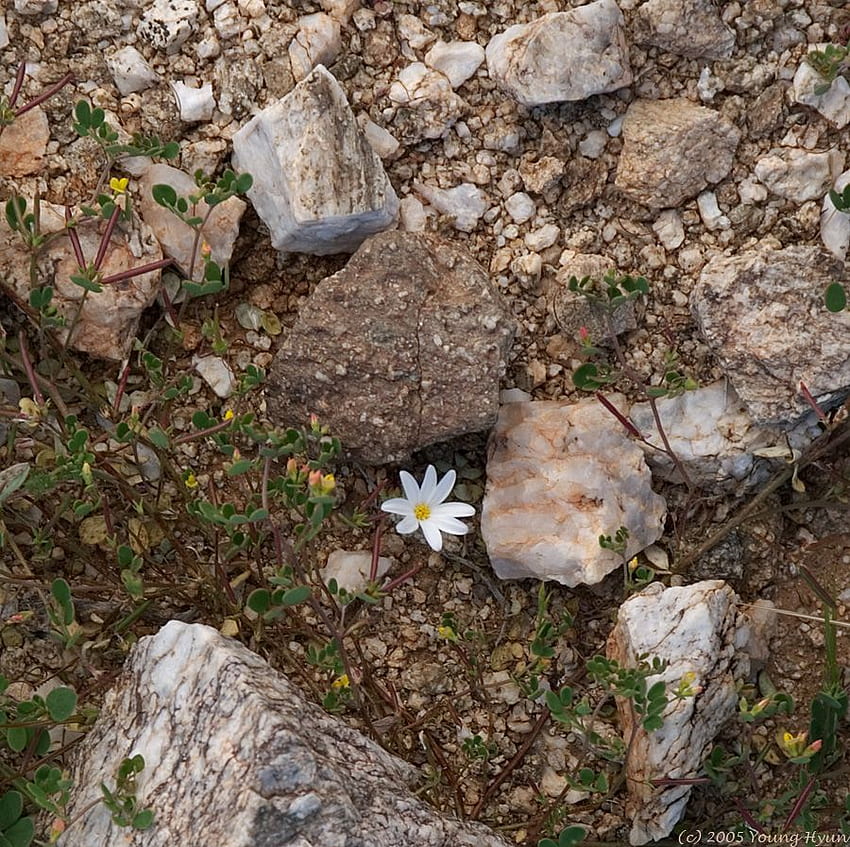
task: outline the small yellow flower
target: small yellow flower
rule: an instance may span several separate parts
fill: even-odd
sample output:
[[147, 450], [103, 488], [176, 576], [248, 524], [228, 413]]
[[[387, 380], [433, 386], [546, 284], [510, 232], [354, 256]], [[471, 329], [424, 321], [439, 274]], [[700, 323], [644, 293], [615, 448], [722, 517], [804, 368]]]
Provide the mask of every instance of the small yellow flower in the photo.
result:
[[437, 632], [439, 636], [447, 640], [447, 641], [456, 642], [458, 639], [457, 635], [451, 626], [442, 625], [437, 627]]
[[333, 681], [331, 685], [332, 689], [338, 690], [350, 687], [350, 682], [349, 678], [347, 674], [343, 674]]
[[192, 489], [197, 488], [198, 484], [196, 477], [193, 472], [189, 472], [186, 476], [184, 482], [187, 488]]
[[109, 186], [113, 193], [117, 195], [124, 194], [128, 186], [129, 182], [129, 178], [118, 178], [112, 177], [109, 182]]
[[233, 419], [234, 415], [234, 411], [231, 409], [227, 409], [223, 417], [223, 420], [226, 421]]
[[638, 557], [634, 556], [628, 563], [628, 569], [630, 574], [636, 570], [638, 566]]

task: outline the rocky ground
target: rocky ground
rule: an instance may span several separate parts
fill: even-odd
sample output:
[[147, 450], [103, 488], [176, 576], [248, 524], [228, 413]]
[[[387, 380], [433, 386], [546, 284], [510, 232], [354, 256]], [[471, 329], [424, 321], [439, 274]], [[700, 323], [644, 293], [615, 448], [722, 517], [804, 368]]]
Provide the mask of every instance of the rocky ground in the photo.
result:
[[[51, 130], [39, 171], [0, 174], [0, 194], [20, 193], [67, 205], [88, 200], [104, 162], [98, 145], [73, 134], [71, 111], [81, 96], [104, 109], [121, 129], [180, 141], [179, 168], [217, 173], [230, 164], [233, 137], [253, 114], [290, 92], [318, 60], [328, 67], [377, 153], [400, 203], [400, 230], [428, 232], [482, 267], [516, 328], [498, 388], [523, 390], [535, 400], [579, 400], [571, 374], [582, 363], [580, 327], [590, 325], [567, 286], [570, 275], [610, 270], [647, 277], [649, 289], [618, 337], [625, 363], [654, 386], [672, 367], [705, 386], [729, 375], [757, 423], [792, 425], [808, 408], [795, 387], [802, 372], [818, 397], [838, 398], [847, 385], [847, 322], [817, 309], [825, 284], [842, 272], [842, 246], [824, 253], [820, 229], [822, 199], [844, 169], [850, 105], [826, 115], [799, 101], [793, 81], [809, 49], [825, 42], [847, 43], [850, 14], [844, 3], [787, 0], [620, 2], [619, 80], [568, 101], [543, 105], [482, 49], [507, 28], [576, 6], [565, 2], [348, 2], [178, 1], [166, 3], [14, 0], [0, 29], [0, 58], [10, 81], [20, 61], [27, 61], [26, 98], [72, 70], [75, 81], [43, 105]], [[568, 822], [585, 824], [597, 841], [618, 842], [629, 837], [623, 790], [593, 796], [570, 788], [564, 777], [589, 761], [577, 737], [541, 722], [538, 704], [522, 696], [512, 678], [526, 666], [537, 610], [537, 582], [501, 580], [493, 573], [477, 519], [470, 534], [437, 554], [388, 530], [381, 550], [400, 570], [426, 565], [373, 611], [359, 645], [364, 664], [396, 702], [378, 722], [382, 743], [423, 771], [422, 795], [442, 809], [481, 819], [515, 843], [532, 843]], [[752, 485], [704, 480], [695, 490], [654, 477], [653, 487], [667, 499], [667, 518], [657, 543], [673, 572], [658, 575], [667, 584], [725, 578], [747, 603], [764, 598], [787, 610], [818, 616], [821, 600], [801, 574], [807, 570], [836, 602], [837, 619], [847, 618], [846, 450], [824, 454], [761, 500], [777, 461]], [[249, 204], [233, 251], [230, 290], [217, 296], [215, 313], [227, 350], [216, 353], [202, 327], [211, 306], [196, 303], [185, 313], [183, 345], [172, 364], [191, 370], [194, 356], [221, 355], [238, 375], [250, 364], [269, 369], [278, 350], [287, 347], [318, 281], [346, 268], [348, 254], [314, 255], [275, 251], [268, 228]], [[558, 640], [552, 680], [581, 679], [585, 660], [603, 649], [624, 595], [620, 570], [591, 586], [552, 585], [551, 615], [569, 612], [574, 624]], [[822, 681], [824, 636], [818, 622], [781, 617], [761, 682], [791, 693], [799, 705], [790, 726], [805, 729], [808, 704]], [[33, 582], [18, 572], [2, 587], [5, 619], [34, 601], [27, 592], [63, 573], [79, 592], [82, 620], [112, 607], [97, 591], [107, 567], [102, 551], [62, 544]], [[788, 789], [788, 773], [768, 757], [737, 787], [696, 786], [685, 819], [691, 827], [726, 829], [742, 824], [741, 801], [778, 796]], [[458, 469], [461, 484], [453, 495], [480, 508], [485, 489], [488, 431], [444, 439], [417, 452], [406, 466], [420, 478], [427, 464]], [[28, 637], [4, 627], [3, 673], [36, 686], [66, 663], [36, 627]], [[342, 512], [351, 514], [376, 485], [397, 486], [392, 449], [337, 467]], [[768, 298], [745, 303], [733, 318], [717, 317], [716, 302], [736, 302], [752, 268], [727, 270], [726, 259], [803, 247], [774, 260], [783, 270]], [[154, 631], [171, 615], [223, 627], [226, 616], [217, 600], [204, 603], [177, 586], [173, 607], [163, 598], [134, 624], [135, 637]], [[776, 334], [792, 341], [779, 386], [755, 387], [749, 363]], [[119, 668], [123, 646], [113, 642], [91, 665], [74, 665], [93, 705]], [[179, 434], [199, 408], [218, 419], [230, 405], [200, 380], [168, 423]], [[221, 457], [188, 443], [184, 455], [201, 485], [230, 493]], [[318, 562], [334, 549], [370, 549], [371, 533], [336, 522], [312, 552]], [[822, 829], [835, 831], [848, 782], [840, 765], [824, 790]], [[275, 315], [281, 331], [248, 329], [236, 310], [248, 304]], [[119, 382], [120, 365], [83, 358], [89, 380]], [[156, 343], [163, 310], [156, 304], [143, 315], [140, 333]], [[446, 612], [466, 635], [459, 646], [438, 636]], [[290, 672], [289, 659], [268, 642], [251, 643], [274, 664]], [[3, 323], [10, 338], [26, 325], [20, 313], [7, 305]], [[591, 55], [579, 61], [572, 85], [598, 72]], [[753, 748], [765, 750], [778, 723], [754, 731]], [[744, 736], [740, 724], [729, 725], [718, 740], [733, 747]], [[798, 284], [808, 306], [783, 311]], [[467, 45], [449, 60], [438, 53], [441, 42]], [[623, 405], [641, 399], [634, 385], [622, 381]], [[776, 323], [746, 322], [778, 307]], [[342, 717], [364, 730], [363, 717], [352, 710]], [[612, 361], [603, 326], [594, 337]], [[485, 745], [474, 754], [464, 740], [477, 735]], [[479, 401], [453, 387], [457, 405]], [[166, 594], [169, 579], [160, 572], [152, 584]], [[840, 660], [847, 662], [846, 636], [839, 632]], [[747, 522], [733, 520], [753, 502]], [[695, 554], [715, 534], [712, 549]]]

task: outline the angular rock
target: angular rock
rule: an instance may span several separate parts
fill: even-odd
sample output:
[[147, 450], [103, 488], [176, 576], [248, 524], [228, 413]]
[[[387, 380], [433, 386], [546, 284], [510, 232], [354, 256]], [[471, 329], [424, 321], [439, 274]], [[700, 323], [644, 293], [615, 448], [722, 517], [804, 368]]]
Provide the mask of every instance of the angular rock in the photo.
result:
[[14, 0], [14, 4], [15, 12], [21, 15], [30, 16], [51, 14], [57, 11], [58, 5], [58, 0]]
[[159, 77], [137, 49], [131, 46], [125, 46], [106, 58], [106, 62], [117, 88], [122, 96], [146, 90], [158, 82]]
[[[490, 439], [487, 466], [487, 488], [481, 512], [481, 530], [492, 566], [500, 579], [529, 578], [553, 580], [569, 586], [598, 583], [610, 572], [623, 565], [621, 556], [598, 545], [599, 535], [614, 535], [622, 525], [630, 531], [626, 553], [629, 558], [661, 537], [666, 508], [664, 499], [650, 489], [651, 477], [641, 450], [631, 442], [616, 419], [594, 399], [574, 404], [550, 401], [513, 402], [503, 405]], [[611, 402], [622, 405], [622, 398], [614, 397]]]
[[674, 250], [681, 246], [685, 237], [684, 227], [681, 215], [676, 209], [664, 209], [651, 227], [658, 237], [659, 241], [666, 250]]
[[[656, 404], [668, 442], [696, 486], [710, 488], [759, 484], [771, 470], [757, 458], [756, 451], [785, 441], [781, 435], [754, 425], [733, 388], [723, 379], [712, 384], [685, 392], [679, 396], [657, 399]], [[629, 415], [636, 427], [657, 449], [642, 445], [649, 466], [674, 482], [683, 482], [671, 458], [665, 453], [649, 402], [632, 405]]]
[[527, 24], [517, 24], [491, 38], [486, 48], [486, 59], [490, 77], [511, 96], [523, 105], [531, 107], [554, 102], [583, 100], [593, 95], [613, 91], [629, 85], [632, 79], [623, 27], [623, 17], [615, 0], [596, 0], [588, 4], [565, 12], [551, 12]]
[[844, 154], [836, 148], [818, 153], [796, 148], [780, 148], [759, 159], [754, 169], [756, 177], [773, 193], [783, 198], [799, 203], [820, 198], [826, 189], [840, 174], [844, 165]]
[[[152, 195], [152, 187], [158, 184], [167, 184], [174, 188], [179, 196], [187, 197], [199, 190], [193, 178], [181, 170], [165, 164], [153, 164], [145, 172], [140, 182], [141, 198], [139, 205], [139, 213], [147, 225], [151, 227], [162, 247], [164, 253], [175, 260], [176, 264], [187, 274], [192, 270], [192, 278], [196, 281], [202, 281], [204, 273], [204, 262], [201, 254], [207, 244], [212, 260], [223, 266], [229, 262], [239, 230], [240, 220], [246, 208], [245, 202], [238, 197], [232, 197], [214, 207], [202, 230], [202, 237], [193, 258], [193, 246], [195, 242], [195, 231], [171, 212], [155, 202]], [[205, 218], [209, 208], [202, 199], [195, 208], [195, 215]]]
[[406, 143], [413, 143], [422, 139], [440, 138], [466, 112], [467, 104], [454, 92], [448, 77], [437, 71], [431, 70], [422, 62], [415, 62], [402, 69], [390, 88], [389, 99], [398, 106], [398, 114], [394, 123]]
[[605, 275], [611, 271], [616, 271], [615, 262], [603, 255], [578, 253], [565, 249], [560, 258], [558, 271], [549, 291], [549, 310], [563, 335], [578, 340], [582, 329], [586, 329], [589, 340], [594, 343], [604, 343], [610, 341], [611, 337], [635, 329], [637, 325], [635, 300], [629, 300], [617, 307], [610, 316], [600, 305], [569, 289], [569, 280], [574, 275], [578, 280], [589, 277], [601, 286]]
[[452, 88], [457, 88], [474, 75], [485, 59], [485, 51], [477, 42], [466, 41], [444, 42], [439, 40], [428, 52], [425, 56], [425, 63], [431, 68], [442, 73], [448, 78]]
[[850, 325], [850, 313], [830, 314], [823, 303], [823, 293], [829, 284], [844, 277], [844, 267], [819, 247], [798, 245], [776, 250], [761, 246], [735, 256], [717, 256], [706, 264], [691, 295], [690, 308], [700, 331], [756, 424], [775, 424], [790, 428], [812, 409], [800, 392], [801, 380], [822, 407], [827, 409], [850, 391], [850, 349], [847, 342]]
[[[327, 584], [332, 579], [336, 580], [338, 586], [353, 594], [367, 588], [371, 569], [372, 557], [371, 551], [357, 551], [335, 550], [329, 554], [326, 565], [321, 571], [323, 581]], [[376, 577], [379, 581], [388, 571], [391, 566], [391, 560], [385, 557], [379, 557]]]
[[341, 48], [341, 31], [339, 22], [327, 14], [315, 13], [298, 19], [298, 31], [289, 46], [288, 51], [294, 79], [298, 82], [306, 78], [316, 65], [328, 66], [333, 64]]
[[156, 0], [153, 4], [145, 10], [137, 30], [138, 35], [157, 49], [163, 50], [168, 54], [176, 54], [195, 30], [200, 12], [197, 0]]
[[232, 394], [236, 384], [235, 376], [229, 364], [222, 357], [214, 356], [197, 357], [193, 358], [193, 366], [195, 370], [219, 398], [226, 399]]
[[654, 46], [670, 52], [690, 58], [721, 59], [730, 56], [735, 44], [735, 34], [722, 21], [717, 6], [710, 0], [649, 0], [639, 7], [635, 20], [634, 39], [636, 43]]
[[[103, 286], [101, 292], [89, 292], [83, 301], [84, 290], [70, 280], [71, 275], [78, 273], [77, 262], [69, 240], [65, 236], [51, 240], [42, 250], [38, 267], [42, 284], [51, 286], [54, 292], [52, 303], [66, 319], [66, 328], [56, 329], [56, 337], [64, 343], [78, 310], [79, 317], [68, 346], [98, 358], [113, 360], [124, 360], [132, 347], [141, 313], [156, 299], [162, 273], [158, 270]], [[162, 253], [151, 231], [135, 220], [133, 225], [138, 229], [127, 236], [117, 227], [106, 252], [101, 271], [105, 277], [162, 259]], [[0, 285], [24, 310], [30, 312], [29, 295], [32, 287], [29, 272], [29, 253], [23, 249], [20, 236], [9, 229], [4, 216], [0, 222]], [[107, 223], [102, 219], [85, 219], [76, 227], [84, 256], [90, 262], [98, 254], [101, 233]], [[66, 230], [64, 208], [41, 201], [41, 234], [48, 235]]]
[[623, 148], [619, 159], [615, 184], [629, 198], [652, 208], [674, 207], [695, 196], [707, 186], [723, 179], [731, 168], [741, 133], [716, 111], [694, 104], [684, 98], [657, 101], [636, 100], [628, 107], [623, 126]]
[[249, 196], [258, 214], [270, 229], [273, 246], [280, 251], [302, 252], [320, 255], [355, 251], [367, 236], [390, 227], [396, 221], [398, 200], [379, 159], [359, 129], [342, 89], [333, 77], [323, 66], [319, 66], [286, 96], [260, 112], [235, 134], [233, 140], [233, 163], [237, 170], [251, 172], [255, 179]]
[[171, 85], [176, 99], [181, 121], [188, 122], [210, 121], [216, 106], [211, 82], [198, 87], [192, 86], [180, 81], [173, 81]]
[[[820, 223], [820, 233], [823, 244], [839, 261], [844, 262], [850, 245], [850, 215], [837, 209], [828, 193], [823, 199]], [[838, 177], [833, 186], [835, 192], [842, 193], [850, 181], [850, 171], [846, 171]]]
[[415, 191], [440, 213], [453, 219], [455, 229], [464, 232], [472, 232], [488, 207], [486, 196], [482, 190], [470, 183], [463, 183], [451, 189], [443, 189], [414, 182], [413, 187]]
[[395, 232], [375, 236], [364, 243], [344, 269], [322, 281], [301, 309], [298, 320], [279, 351], [270, 372], [267, 400], [275, 421], [300, 425], [313, 412], [341, 439], [344, 447], [357, 458], [374, 465], [402, 460], [421, 447], [465, 433], [487, 429], [494, 423], [498, 409], [498, 386], [513, 333], [513, 322], [484, 270], [464, 250], [434, 236]]
[[39, 105], [17, 117], [10, 125], [5, 127], [0, 137], [0, 174], [6, 177], [19, 177], [37, 173], [41, 170], [45, 155], [50, 132], [47, 116]]
[[694, 696], [671, 700], [663, 714], [664, 725], [650, 734], [634, 721], [634, 711], [629, 702], [617, 700], [622, 734], [627, 740], [635, 732], [626, 768], [628, 796], [626, 811], [632, 821], [630, 844], [639, 845], [668, 836], [683, 815], [692, 785], [652, 786], [652, 779], [693, 779], [702, 773], [702, 763], [722, 725], [735, 714], [738, 696], [736, 685], [749, 671], [748, 657], [736, 651], [737, 631], [736, 595], [727, 584], [717, 579], [682, 587], [665, 588], [656, 582], [620, 605], [617, 623], [608, 640], [607, 655], [627, 667], [635, 667], [641, 654], [668, 660], [667, 670], [648, 679], [650, 685], [661, 679], [674, 689], [687, 673], [694, 673], [693, 686], [702, 689]]
[[[170, 847], [177, 844], [228, 846], [368, 844], [377, 847], [417, 844], [447, 847], [507, 847], [507, 843], [481, 824], [461, 822], [437, 812], [411, 793], [420, 772], [303, 698], [299, 691], [260, 657], [208, 627], [171, 621], [154, 636], [142, 638], [131, 652], [117, 686], [107, 695], [96, 724], [77, 750], [73, 774], [76, 787], [69, 813], [82, 816], [59, 842], [62, 847], [81, 845], [123, 845], [127, 847]], [[112, 783], [121, 760], [137, 753], [144, 755], [145, 767], [136, 780], [139, 808], [152, 807], [156, 816], [152, 828], [142, 831], [117, 826], [101, 801], [100, 782]]]
[[390, 158], [399, 150], [400, 143], [388, 130], [372, 121], [366, 112], [361, 112], [357, 117], [358, 125], [372, 148], [381, 159]]
[[[793, 88], [795, 101], [813, 108], [840, 130], [850, 122], [850, 82], [843, 76], [839, 74], [831, 84], [828, 90], [822, 94], [815, 94], [816, 88], [825, 83], [824, 78], [804, 60], [798, 68], [793, 79]], [[812, 47], [823, 49], [826, 44], [812, 45]]]

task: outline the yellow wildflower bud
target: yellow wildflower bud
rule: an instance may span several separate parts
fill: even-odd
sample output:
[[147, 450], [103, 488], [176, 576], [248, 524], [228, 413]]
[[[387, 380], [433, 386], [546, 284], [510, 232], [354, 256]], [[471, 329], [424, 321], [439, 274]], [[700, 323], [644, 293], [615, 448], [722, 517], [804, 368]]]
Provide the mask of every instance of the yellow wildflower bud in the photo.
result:
[[334, 475], [329, 473], [323, 476], [321, 484], [322, 493], [327, 494], [331, 493], [335, 488], [336, 484]]
[[228, 421], [234, 418], [234, 411], [231, 409], [227, 409], [223, 417], [223, 420]]
[[449, 641], [454, 642], [458, 641], [457, 635], [452, 627], [442, 625], [437, 627], [437, 633], [443, 638]]
[[122, 194], [126, 192], [129, 182], [129, 178], [118, 178], [112, 177], [109, 182], [109, 186], [111, 191], [116, 194]]
[[197, 480], [193, 472], [189, 472], [186, 476], [184, 481], [187, 488], [192, 489], [197, 488], [198, 484]]
[[84, 483], [87, 487], [93, 483], [93, 476], [91, 467], [89, 462], [84, 462], [81, 469], [81, 476]]
[[322, 483], [322, 475], [320, 470], [314, 470], [309, 473], [308, 479], [308, 483], [311, 488], [320, 488]]
[[290, 457], [287, 462], [286, 469], [287, 475], [291, 477], [295, 477], [298, 472], [298, 464], [295, 458]]
[[343, 674], [332, 682], [331, 687], [335, 690], [343, 689], [350, 687], [350, 682], [349, 678], [347, 674]]

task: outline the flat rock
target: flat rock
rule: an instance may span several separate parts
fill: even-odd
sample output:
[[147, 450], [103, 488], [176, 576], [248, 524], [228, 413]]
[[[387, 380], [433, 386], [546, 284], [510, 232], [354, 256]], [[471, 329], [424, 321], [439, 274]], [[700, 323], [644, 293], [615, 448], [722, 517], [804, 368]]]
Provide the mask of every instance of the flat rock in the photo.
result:
[[797, 148], [781, 148], [771, 151], [757, 162], [754, 170], [756, 176], [772, 193], [789, 200], [799, 203], [821, 198], [824, 192], [842, 172], [844, 165], [844, 154], [836, 148], [821, 152], [812, 152]]
[[821, 406], [827, 409], [850, 391], [850, 349], [847, 342], [850, 325], [850, 312], [830, 314], [822, 301], [827, 285], [844, 277], [843, 265], [819, 247], [798, 245], [776, 250], [761, 246], [735, 256], [717, 256], [706, 264], [691, 295], [691, 311], [705, 340], [756, 423], [791, 427], [812, 409], [799, 391], [802, 380]]
[[[56, 337], [63, 343], [78, 310], [79, 318], [68, 346], [97, 358], [121, 361], [127, 356], [132, 347], [141, 314], [156, 299], [162, 275], [158, 270], [103, 286], [101, 292], [90, 292], [83, 302], [83, 289], [71, 281], [70, 276], [78, 272], [77, 262], [69, 240], [64, 236], [49, 241], [40, 254], [39, 268], [44, 285], [50, 285], [54, 291], [52, 303], [66, 319], [66, 328], [56, 330]], [[104, 277], [162, 259], [161, 250], [150, 229], [135, 219], [133, 232], [125, 233], [117, 226], [107, 250], [101, 269]], [[28, 252], [23, 249], [20, 236], [9, 229], [4, 216], [0, 222], [0, 286], [26, 311], [30, 311], [29, 298], [31, 287]], [[102, 219], [84, 219], [77, 228], [84, 257], [91, 262], [98, 253], [101, 233], [107, 223]], [[65, 231], [64, 207], [41, 201], [41, 233], [47, 235]]]
[[[614, 417], [594, 399], [573, 403], [549, 401], [510, 402], [503, 405], [490, 439], [487, 466], [487, 487], [481, 513], [481, 530], [492, 566], [500, 579], [529, 578], [553, 580], [569, 586], [598, 583], [609, 573], [622, 565], [622, 557], [599, 546], [599, 535], [614, 535], [622, 525], [630, 531], [626, 556], [631, 557], [661, 537], [666, 508], [664, 499], [650, 489], [651, 477], [641, 450], [630, 440]], [[611, 401], [622, 404], [622, 397]]]
[[425, 139], [441, 138], [467, 110], [466, 102], [454, 92], [450, 79], [442, 73], [431, 69], [421, 62], [414, 62], [402, 69], [389, 89], [389, 98], [398, 108], [393, 124], [404, 142], [409, 144]]
[[664, 723], [661, 729], [648, 734], [635, 720], [631, 703], [617, 699], [622, 735], [627, 739], [635, 732], [626, 768], [628, 795], [626, 813], [631, 819], [630, 844], [639, 845], [668, 836], [683, 815], [692, 785], [652, 786], [652, 779], [687, 779], [701, 776], [703, 762], [723, 724], [735, 714], [738, 696], [736, 684], [749, 672], [749, 658], [737, 652], [737, 596], [724, 581], [710, 580], [683, 587], [666, 588], [656, 582], [620, 605], [617, 623], [608, 640], [607, 655], [627, 667], [636, 667], [639, 655], [662, 658], [669, 663], [665, 671], [648, 679], [650, 685], [661, 679], [674, 689], [686, 673], [694, 673], [693, 686], [703, 689], [696, 696], [670, 700], [663, 714]]
[[[823, 198], [820, 222], [820, 233], [823, 244], [839, 261], [844, 262], [850, 245], [850, 215], [837, 209], [828, 194]], [[845, 171], [838, 178], [832, 186], [836, 192], [841, 193], [850, 182], [850, 171]]]
[[271, 231], [272, 243], [279, 251], [321, 255], [355, 251], [367, 236], [392, 226], [398, 213], [398, 200], [379, 159], [359, 128], [341, 87], [324, 66], [319, 66], [285, 97], [262, 110], [233, 136], [233, 160], [235, 169], [252, 173], [255, 182], [248, 194], [256, 210]]
[[343, 270], [323, 280], [302, 307], [296, 323], [278, 353], [270, 372], [267, 399], [274, 420], [300, 425], [313, 413], [339, 437], [347, 450], [361, 460], [375, 465], [406, 459], [415, 449], [462, 434], [487, 429], [494, 423], [498, 410], [498, 384], [515, 327], [487, 274], [465, 250], [437, 237], [392, 231], [368, 239]]
[[425, 63], [433, 69], [445, 75], [453, 88], [457, 88], [472, 76], [484, 61], [485, 57], [485, 49], [475, 42], [469, 41], [455, 41], [447, 43], [439, 40], [425, 55]]
[[633, 36], [636, 43], [658, 47], [663, 50], [690, 58], [721, 59], [730, 56], [735, 44], [735, 34], [721, 20], [718, 7], [710, 0], [649, 0], [639, 7], [636, 17]]
[[[338, 549], [331, 552], [328, 556], [326, 564], [321, 570], [322, 579], [327, 584], [333, 578], [339, 587], [350, 593], [356, 593], [362, 591], [368, 586], [372, 560], [372, 551], [350, 551]], [[390, 558], [379, 557], [377, 562], [376, 579], [380, 580], [389, 570], [391, 566]]]
[[[815, 89], [826, 82], [824, 78], [804, 60], [798, 67], [793, 80], [794, 101], [813, 108], [840, 130], [850, 122], [850, 82], [843, 76], [839, 74], [823, 94], [816, 94]], [[823, 49], [826, 44], [810, 45], [811, 49]]]
[[132, 93], [143, 91], [157, 84], [159, 77], [142, 55], [136, 48], [128, 45], [106, 57], [106, 64], [121, 95], [125, 96]]
[[[175, 844], [257, 847], [261, 845], [327, 845], [360, 844], [384, 847], [412, 844], [445, 847], [507, 847], [507, 843], [482, 824], [461, 822], [436, 811], [412, 793], [420, 772], [303, 698], [299, 690], [257, 655], [207, 626], [171, 621], [154, 636], [142, 638], [133, 648], [116, 686], [108, 693], [96, 723], [76, 751], [73, 775], [76, 787], [68, 812], [79, 819], [59, 841], [60, 847], [80, 845], [121, 845], [125, 847], [171, 847]], [[112, 784], [122, 759], [137, 753], [144, 755], [145, 767], [136, 780], [138, 805], [154, 809], [154, 826], [144, 832], [117, 826], [102, 801], [101, 782]]]
[[[193, 246], [195, 242], [195, 231], [171, 212], [155, 202], [151, 193], [154, 185], [167, 184], [174, 188], [179, 196], [187, 197], [197, 192], [198, 188], [193, 178], [186, 173], [169, 165], [157, 163], [150, 166], [145, 172], [140, 182], [141, 196], [139, 203], [139, 213], [147, 225], [151, 227], [165, 254], [173, 259], [186, 275], [193, 267], [192, 278], [196, 281], [202, 281], [204, 272], [204, 263], [201, 253], [205, 243], [209, 248], [212, 260], [223, 266], [229, 262], [239, 230], [240, 221], [247, 206], [239, 197], [232, 197], [214, 207], [202, 229], [202, 238], [198, 244], [193, 258]], [[209, 208], [202, 199], [195, 208], [194, 215], [205, 218]]]
[[684, 98], [667, 100], [636, 100], [628, 107], [623, 124], [623, 147], [618, 163], [615, 185], [629, 198], [652, 208], [674, 207], [695, 196], [708, 185], [719, 182], [729, 173], [741, 133], [718, 112], [692, 103]]
[[15, 118], [11, 124], [5, 127], [0, 137], [0, 172], [6, 177], [19, 177], [37, 173], [42, 169], [50, 132], [47, 116], [39, 105]]
[[615, 0], [596, 0], [588, 4], [565, 12], [551, 12], [527, 24], [517, 24], [492, 37], [486, 48], [487, 67], [491, 78], [512, 97], [523, 105], [531, 107], [554, 102], [584, 100], [593, 95], [613, 91], [629, 85], [632, 80], [623, 25], [623, 18]]

